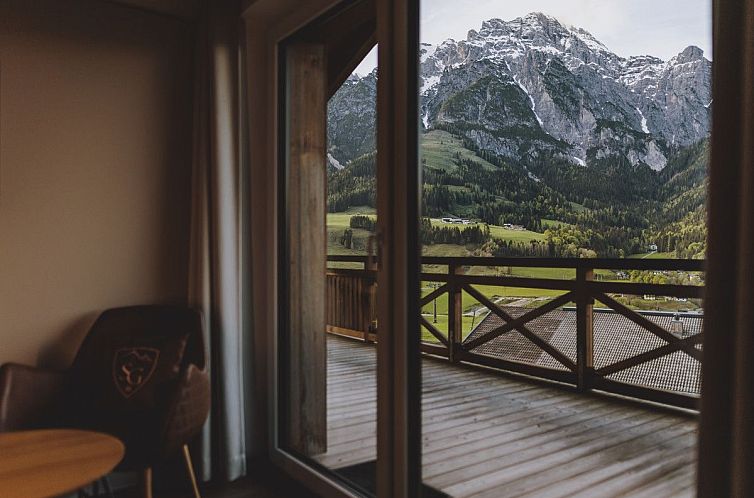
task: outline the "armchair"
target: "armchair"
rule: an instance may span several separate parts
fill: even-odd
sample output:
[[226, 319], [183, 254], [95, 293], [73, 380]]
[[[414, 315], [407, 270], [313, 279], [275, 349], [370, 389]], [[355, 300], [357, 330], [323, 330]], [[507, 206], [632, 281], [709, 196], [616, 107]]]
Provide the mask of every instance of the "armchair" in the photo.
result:
[[205, 363], [201, 313], [188, 308], [169, 306], [136, 306], [106, 310], [101, 314], [85, 338], [70, 368], [62, 373], [14, 364], [0, 366], [0, 431], [56, 427], [71, 427], [100, 431], [116, 436], [124, 442], [126, 449], [125, 457], [117, 469], [142, 471], [145, 497], [152, 498], [151, 479], [153, 466], [162, 460], [182, 452], [195, 496], [199, 494], [187, 444], [200, 432], [210, 408], [210, 385]]

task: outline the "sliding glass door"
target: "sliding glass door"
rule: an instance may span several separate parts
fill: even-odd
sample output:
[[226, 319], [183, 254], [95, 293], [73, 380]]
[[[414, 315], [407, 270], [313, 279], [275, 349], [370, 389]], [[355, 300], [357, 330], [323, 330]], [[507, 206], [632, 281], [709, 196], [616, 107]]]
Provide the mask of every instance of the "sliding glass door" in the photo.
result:
[[[696, 421], [645, 402], [661, 403], [681, 410], [696, 409], [700, 400], [703, 340], [707, 193], [712, 107], [712, 13], [710, 0], [617, 0], [598, 2], [584, 0], [484, 2], [476, 0], [422, 0], [420, 63], [420, 167], [423, 171], [421, 236], [423, 253], [421, 328], [423, 357], [422, 478], [435, 494], [459, 497], [692, 496], [696, 455]], [[633, 399], [631, 403], [618, 402], [615, 395]]]
[[279, 91], [277, 242], [279, 248], [276, 349], [276, 452], [308, 469], [308, 479], [315, 489], [331, 492], [398, 497], [417, 496], [419, 477], [418, 242], [418, 204], [416, 68], [418, 10], [415, 2], [363, 0], [336, 4], [287, 36], [278, 44]]

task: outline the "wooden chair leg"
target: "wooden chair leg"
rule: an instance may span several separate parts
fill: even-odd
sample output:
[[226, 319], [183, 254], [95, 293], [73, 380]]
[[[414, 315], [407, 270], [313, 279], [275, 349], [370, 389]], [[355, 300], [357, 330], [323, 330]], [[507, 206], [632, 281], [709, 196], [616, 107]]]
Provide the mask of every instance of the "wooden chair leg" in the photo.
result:
[[188, 445], [183, 445], [183, 452], [186, 468], [190, 478], [194, 495], [194, 498], [201, 498], [192, 462]]
[[143, 472], [142, 480], [143, 490], [143, 498], [153, 498], [152, 491], [152, 467], [146, 468]]
[[107, 476], [104, 476], [101, 481], [102, 481], [103, 486], [104, 490], [105, 493], [108, 498], [114, 498], [114, 495]]

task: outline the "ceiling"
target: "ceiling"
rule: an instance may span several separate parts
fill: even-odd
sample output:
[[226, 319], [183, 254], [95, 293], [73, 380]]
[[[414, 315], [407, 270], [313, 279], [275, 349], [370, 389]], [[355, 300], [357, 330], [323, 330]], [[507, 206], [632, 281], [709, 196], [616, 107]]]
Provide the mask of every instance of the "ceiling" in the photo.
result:
[[104, 0], [111, 2], [151, 11], [182, 18], [191, 18], [195, 17], [198, 10], [199, 0]]

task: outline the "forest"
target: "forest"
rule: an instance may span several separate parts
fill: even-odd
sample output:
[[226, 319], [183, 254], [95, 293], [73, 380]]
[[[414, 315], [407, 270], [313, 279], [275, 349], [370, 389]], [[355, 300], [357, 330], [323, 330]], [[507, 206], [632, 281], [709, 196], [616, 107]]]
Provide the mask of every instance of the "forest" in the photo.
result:
[[[620, 258], [654, 251], [678, 258], [703, 258], [706, 247], [706, 184], [709, 147], [708, 140], [671, 151], [669, 164], [659, 173], [642, 164], [633, 166], [624, 161], [604, 159], [592, 161], [585, 167], [556, 156], [543, 153], [515, 165], [485, 150], [478, 150], [470, 140], [456, 136], [458, 143], [442, 159], [442, 166], [429, 154], [421, 159], [423, 181], [421, 239], [423, 244], [454, 244], [470, 246], [475, 255], [502, 256], [598, 257]], [[342, 170], [331, 169], [328, 174], [328, 211], [332, 213], [344, 212], [355, 206], [376, 207], [376, 153], [370, 153], [353, 160]], [[492, 236], [489, 226], [519, 225], [544, 236], [529, 241], [509, 240]], [[470, 218], [477, 223], [466, 227], [437, 227], [430, 220], [447, 216]], [[374, 218], [362, 216], [351, 218], [351, 227], [374, 232]], [[426, 141], [438, 138], [427, 136]]]

